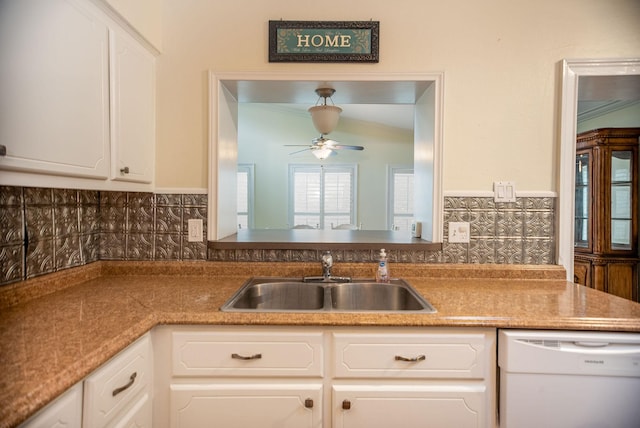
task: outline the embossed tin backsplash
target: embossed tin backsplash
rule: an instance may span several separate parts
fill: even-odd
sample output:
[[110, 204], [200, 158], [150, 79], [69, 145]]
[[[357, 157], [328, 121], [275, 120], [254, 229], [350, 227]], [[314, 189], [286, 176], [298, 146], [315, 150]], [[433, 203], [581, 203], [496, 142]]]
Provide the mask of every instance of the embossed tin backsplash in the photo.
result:
[[187, 221], [191, 218], [202, 218], [206, 235], [207, 196], [198, 194], [164, 194], [11, 187], [0, 187], [0, 263], [1, 269], [0, 284], [6, 284], [99, 260], [206, 260], [206, 242], [188, 242]]
[[[0, 186], [0, 285], [7, 284], [99, 260], [204, 260], [245, 261], [319, 261], [319, 252], [311, 250], [210, 250], [208, 255], [206, 242], [188, 242], [187, 225], [189, 219], [202, 219], [206, 237], [207, 221], [207, 194], [164, 194], [16, 187]], [[433, 263], [551, 264], [555, 263], [555, 198], [518, 198], [515, 203], [494, 203], [493, 198], [477, 197], [446, 197], [444, 215], [444, 242], [442, 251], [394, 251], [389, 254], [391, 262]], [[448, 225], [450, 221], [469, 221], [471, 229], [471, 241], [467, 244], [447, 243]], [[375, 261], [376, 251], [336, 250], [333, 257], [338, 261], [363, 262]]]

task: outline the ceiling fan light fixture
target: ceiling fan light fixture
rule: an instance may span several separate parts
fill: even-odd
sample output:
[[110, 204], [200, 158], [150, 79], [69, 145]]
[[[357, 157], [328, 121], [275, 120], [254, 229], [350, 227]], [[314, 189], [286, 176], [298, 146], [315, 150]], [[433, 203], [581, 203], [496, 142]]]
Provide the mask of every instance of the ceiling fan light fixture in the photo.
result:
[[319, 160], [323, 160], [327, 158], [332, 154], [332, 150], [329, 148], [325, 147], [322, 147], [312, 150], [313, 155]]
[[[308, 109], [312, 119], [314, 126], [318, 132], [323, 135], [328, 134], [334, 130], [337, 125], [342, 109], [334, 104], [331, 96], [335, 93], [335, 89], [328, 87], [316, 89], [316, 93], [319, 97], [318, 102], [322, 97], [323, 101], [322, 104], [318, 104]], [[332, 105], [327, 105], [327, 99], [331, 99]]]
[[317, 131], [323, 135], [331, 133], [337, 125], [342, 110], [340, 107], [333, 105], [317, 105], [309, 108], [308, 111], [310, 112], [313, 124]]

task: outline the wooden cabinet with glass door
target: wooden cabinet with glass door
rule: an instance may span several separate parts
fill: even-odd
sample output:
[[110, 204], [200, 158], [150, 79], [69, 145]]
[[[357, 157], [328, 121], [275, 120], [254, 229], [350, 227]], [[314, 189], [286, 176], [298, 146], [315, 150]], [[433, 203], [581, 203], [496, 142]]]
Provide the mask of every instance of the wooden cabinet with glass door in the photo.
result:
[[638, 250], [639, 171], [638, 160], [640, 128], [602, 128], [578, 134], [576, 150], [574, 271], [576, 282], [622, 297], [638, 301], [638, 265], [640, 261]]

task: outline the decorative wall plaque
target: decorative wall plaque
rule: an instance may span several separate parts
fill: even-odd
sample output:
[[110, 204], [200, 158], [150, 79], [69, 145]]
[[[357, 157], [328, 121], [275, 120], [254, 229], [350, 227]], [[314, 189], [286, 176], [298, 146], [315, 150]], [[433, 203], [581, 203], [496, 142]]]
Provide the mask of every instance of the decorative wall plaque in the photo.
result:
[[378, 62], [379, 36], [379, 21], [269, 21], [269, 62]]

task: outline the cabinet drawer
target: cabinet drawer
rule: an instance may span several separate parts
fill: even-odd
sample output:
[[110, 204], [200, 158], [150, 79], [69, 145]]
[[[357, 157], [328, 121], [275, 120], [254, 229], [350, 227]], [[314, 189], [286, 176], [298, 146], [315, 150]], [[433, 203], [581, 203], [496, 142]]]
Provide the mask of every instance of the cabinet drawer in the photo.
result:
[[481, 332], [466, 334], [364, 334], [333, 333], [335, 357], [334, 364], [335, 377], [426, 378], [450, 378], [483, 379], [488, 373], [487, 361], [492, 360], [484, 353], [488, 352], [487, 335]]
[[310, 376], [318, 377], [323, 375], [322, 333], [295, 333], [285, 332], [271, 333], [220, 330], [203, 332], [173, 332], [172, 337], [172, 371], [175, 376]]
[[150, 391], [152, 368], [149, 334], [147, 334], [127, 348], [88, 377], [84, 384], [84, 402], [83, 425], [98, 428], [106, 426], [122, 410], [130, 405], [141, 391]]

